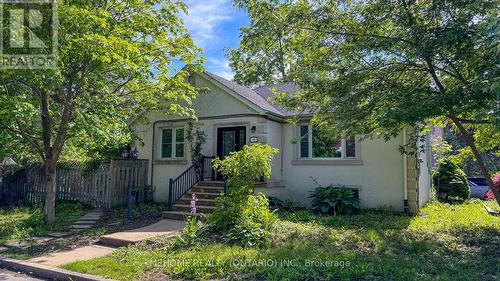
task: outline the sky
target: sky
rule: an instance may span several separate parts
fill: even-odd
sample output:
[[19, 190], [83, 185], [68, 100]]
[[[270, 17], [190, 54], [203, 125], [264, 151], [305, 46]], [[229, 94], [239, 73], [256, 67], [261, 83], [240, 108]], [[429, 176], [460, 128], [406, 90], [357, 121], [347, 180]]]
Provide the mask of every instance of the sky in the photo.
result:
[[239, 42], [239, 28], [249, 25], [249, 20], [244, 10], [234, 8], [231, 4], [231, 0], [186, 0], [185, 2], [189, 8], [189, 14], [182, 16], [186, 27], [191, 34], [197, 46], [202, 48], [205, 59], [205, 68], [209, 71], [228, 79], [232, 79], [233, 73], [225, 56], [225, 48], [234, 48], [238, 46]]

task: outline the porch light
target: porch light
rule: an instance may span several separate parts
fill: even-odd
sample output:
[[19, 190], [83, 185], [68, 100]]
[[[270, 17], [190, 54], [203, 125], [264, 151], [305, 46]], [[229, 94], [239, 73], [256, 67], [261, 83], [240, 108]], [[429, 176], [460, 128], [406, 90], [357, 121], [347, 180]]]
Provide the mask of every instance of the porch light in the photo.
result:
[[131, 154], [130, 157], [135, 160], [138, 159], [139, 155], [139, 153], [137, 149], [138, 148], [134, 148], [134, 150], [129, 154]]
[[256, 131], [256, 126], [252, 126], [251, 129], [251, 133], [255, 133]]
[[126, 159], [128, 158], [130, 154], [129, 150], [125, 149], [124, 149], [121, 154], [122, 159]]

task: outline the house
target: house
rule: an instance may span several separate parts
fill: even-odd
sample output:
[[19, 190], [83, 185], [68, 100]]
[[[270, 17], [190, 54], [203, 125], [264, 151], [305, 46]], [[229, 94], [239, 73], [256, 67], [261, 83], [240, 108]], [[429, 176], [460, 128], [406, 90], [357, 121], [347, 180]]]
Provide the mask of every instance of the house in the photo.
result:
[[[273, 88], [280, 92], [292, 93], [298, 89], [294, 84], [288, 83], [271, 87], [247, 88], [209, 72], [192, 74], [189, 79], [195, 86], [207, 88], [207, 92], [198, 96], [193, 105], [198, 118], [197, 124], [205, 136], [201, 151], [203, 155], [221, 157], [252, 143], [264, 143], [280, 149], [280, 154], [274, 159], [272, 176], [270, 180], [257, 186], [255, 192], [262, 192], [268, 195], [301, 203], [305, 205], [311, 201], [308, 197], [316, 185], [312, 179], [316, 179], [321, 185], [343, 185], [357, 190], [362, 208], [391, 208], [397, 211], [408, 211], [415, 213], [429, 198], [431, 180], [430, 175], [430, 155], [426, 151], [416, 156], [402, 155], [397, 148], [409, 139], [409, 130], [402, 130], [400, 135], [388, 141], [381, 139], [363, 139], [354, 137], [330, 141], [318, 135], [316, 130], [308, 122], [311, 116], [302, 115], [298, 123], [292, 124], [288, 120], [297, 114], [272, 104], [269, 100]], [[131, 124], [140, 140], [135, 146], [138, 150], [141, 159], [148, 159], [150, 163], [149, 180], [155, 191], [154, 195], [155, 201], [169, 201], [169, 181], [181, 175], [188, 178], [191, 159], [187, 138], [188, 124], [193, 120], [180, 117], [168, 117], [158, 112], [146, 112], [148, 123], [136, 121]], [[176, 201], [186, 190], [179, 191], [173, 187], [172, 201]], [[193, 179], [182, 179], [190, 185], [184, 189], [191, 187]], [[189, 198], [185, 196], [181, 200], [185, 207]], [[205, 161], [205, 181], [207, 167], [211, 161]]]

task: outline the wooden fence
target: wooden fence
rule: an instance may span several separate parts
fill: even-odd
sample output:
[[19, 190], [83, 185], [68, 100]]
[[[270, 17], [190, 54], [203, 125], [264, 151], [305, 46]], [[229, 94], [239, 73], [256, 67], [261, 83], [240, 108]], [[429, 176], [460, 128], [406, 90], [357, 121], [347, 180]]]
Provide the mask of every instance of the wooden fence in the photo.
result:
[[[146, 201], [148, 196], [147, 179], [148, 160], [112, 160], [93, 169], [89, 169], [78, 164], [58, 166], [56, 170], [57, 199], [83, 202], [95, 208], [108, 208], [126, 205], [129, 192], [134, 196], [134, 201]], [[0, 185], [0, 205], [4, 206], [23, 203], [32, 204], [45, 201], [45, 184], [42, 166], [34, 165], [22, 169], [4, 177]]]

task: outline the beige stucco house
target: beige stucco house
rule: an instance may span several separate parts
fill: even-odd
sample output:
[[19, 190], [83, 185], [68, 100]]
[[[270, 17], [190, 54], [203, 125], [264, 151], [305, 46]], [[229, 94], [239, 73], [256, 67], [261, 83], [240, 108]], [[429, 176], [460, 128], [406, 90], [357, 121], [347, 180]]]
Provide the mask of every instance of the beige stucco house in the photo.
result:
[[[397, 148], [405, 143], [409, 133], [404, 129], [399, 136], [387, 141], [375, 138], [362, 140], [358, 137], [331, 141], [320, 136], [308, 122], [309, 116], [303, 115], [299, 123], [293, 124], [287, 121], [296, 114], [272, 104], [268, 99], [272, 92], [271, 87], [263, 87], [252, 89], [242, 86], [211, 73], [191, 74], [190, 81], [194, 86], [208, 88], [207, 92], [200, 95], [193, 104], [197, 117], [200, 130], [204, 132], [206, 140], [202, 147], [202, 154], [208, 156], [223, 156], [232, 151], [240, 149], [244, 144], [261, 143], [268, 144], [279, 149], [280, 153], [274, 160], [272, 178], [255, 189], [259, 192], [307, 205], [309, 200], [310, 191], [315, 188], [314, 178], [322, 185], [344, 185], [358, 190], [361, 206], [365, 208], [391, 208], [397, 211], [404, 211], [406, 203], [410, 212], [414, 212], [429, 199], [430, 185], [430, 165], [428, 152], [416, 156], [402, 155]], [[131, 126], [140, 140], [136, 144], [141, 159], [148, 159], [150, 164], [149, 175], [150, 184], [155, 188], [154, 197], [156, 201], [167, 201], [169, 194], [169, 179], [177, 177], [191, 165], [190, 153], [186, 138], [188, 123], [192, 120], [181, 117], [168, 117], [158, 112], [145, 112], [148, 122], [134, 121]], [[289, 83], [272, 87], [281, 92], [292, 92], [296, 90], [295, 85]]]

